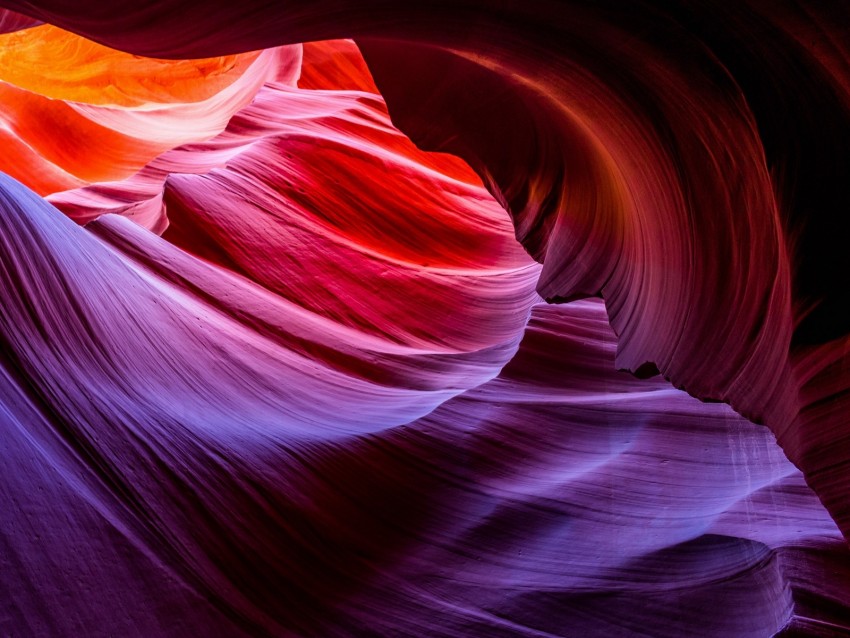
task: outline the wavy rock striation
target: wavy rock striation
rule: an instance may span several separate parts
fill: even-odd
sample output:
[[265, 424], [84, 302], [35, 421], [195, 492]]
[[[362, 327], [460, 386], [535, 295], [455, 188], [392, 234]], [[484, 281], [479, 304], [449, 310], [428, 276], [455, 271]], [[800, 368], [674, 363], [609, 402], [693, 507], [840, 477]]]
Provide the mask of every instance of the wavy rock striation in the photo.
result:
[[233, 53], [292, 42], [356, 36], [398, 123], [418, 144], [464, 156], [513, 215], [520, 241], [544, 265], [539, 291], [549, 300], [603, 295], [620, 342], [617, 365], [641, 373], [657, 370], [698, 397], [725, 401], [750, 419], [768, 424], [846, 533], [850, 533], [850, 506], [841, 489], [850, 477], [844, 405], [847, 385], [843, 352], [850, 323], [845, 296], [848, 226], [830, 213], [846, 204], [849, 166], [844, 153], [849, 138], [846, 8], [812, 2], [680, 3], [644, 3], [627, 8], [615, 2], [527, 2], [492, 5], [471, 0], [434, 7], [403, 2], [299, 3], [272, 5], [259, 1], [210, 7], [192, 0], [162, 0], [120, 12], [100, 2], [70, 6], [58, 0], [23, 3], [5, 0], [6, 6], [122, 49], [148, 55], [179, 57]]
[[[2, 179], [3, 289], [9, 291], [0, 316], [3, 343], [4, 493], [15, 508], [4, 508], [3, 615], [8, 631], [25, 635], [413, 635], [543, 636], [547, 635], [766, 636], [789, 623], [822, 628], [845, 617], [850, 596], [843, 575], [850, 564], [840, 533], [765, 428], [749, 423], [721, 404], [703, 404], [659, 380], [641, 381], [612, 368], [616, 342], [601, 303], [588, 301], [561, 307], [535, 306], [520, 349], [495, 379], [459, 392], [493, 367], [493, 355], [483, 349], [455, 355], [388, 343], [312, 312], [214, 264], [198, 260], [122, 217], [111, 215], [80, 228], [18, 184]], [[515, 303], [521, 326], [529, 306]], [[500, 287], [509, 296], [514, 289], [508, 276]]]
[[[127, 52], [193, 61], [131, 60], [75, 37], [10, 16], [6, 45], [25, 66], [0, 61], [8, 155], [0, 167], [52, 201], [64, 214], [12, 178], [0, 178], [0, 401], [4, 440], [1, 621], [12, 635], [168, 635], [698, 636], [839, 635], [847, 630], [850, 516], [847, 393], [846, 223], [829, 213], [845, 204], [850, 130], [845, 10], [806, 3], [528, 3], [488, 6], [469, 0], [438, 7], [371, 1], [224, 5], [168, 0], [118, 10], [106, 3], [6, 2], [4, 6]], [[74, 83], [32, 73], [55, 48], [73, 51]], [[374, 79], [350, 42], [292, 44], [340, 35], [356, 37]], [[420, 148], [392, 127], [378, 86], [397, 124]], [[165, 73], [161, 83], [144, 84], [153, 67]], [[111, 56], [115, 71], [104, 75], [100, 56]]]

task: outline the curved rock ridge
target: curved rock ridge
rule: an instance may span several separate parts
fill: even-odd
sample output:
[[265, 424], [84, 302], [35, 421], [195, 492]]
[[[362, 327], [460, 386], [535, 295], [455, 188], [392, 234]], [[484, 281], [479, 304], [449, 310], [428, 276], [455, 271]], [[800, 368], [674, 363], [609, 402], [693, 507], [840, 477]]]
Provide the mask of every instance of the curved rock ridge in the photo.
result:
[[0, 35], [0, 98], [4, 106], [0, 127], [3, 141], [0, 168], [43, 195], [100, 181], [129, 177], [164, 151], [189, 142], [198, 142], [215, 136], [224, 129], [231, 116], [247, 104], [266, 81], [277, 80], [294, 84], [300, 67], [301, 46], [196, 60], [177, 61], [143, 58], [110, 49], [48, 24]]
[[[154, 635], [216, 630], [222, 613], [230, 618], [223, 635], [260, 630], [283, 636], [294, 621], [279, 607], [301, 596], [300, 577], [261, 549], [282, 543], [279, 560], [300, 562], [298, 545], [315, 543], [311, 490], [336, 490], [318, 471], [314, 488], [299, 456], [412, 421], [467, 388], [493, 377], [515, 350], [532, 302], [537, 268], [526, 261], [512, 269], [471, 269], [416, 269], [415, 277], [456, 296], [453, 315], [464, 325], [478, 327], [476, 334], [441, 334], [429, 341], [428, 323], [412, 315], [408, 336], [373, 334], [317, 312], [216, 265], [190, 255], [125, 218], [107, 214], [83, 229], [15, 181], [3, 176], [0, 261], [5, 297], [1, 312], [4, 430], [12, 483], [8, 485], [3, 559], [4, 617], [13, 633]], [[403, 282], [384, 291], [383, 303], [403, 305], [405, 266], [355, 251], [342, 242], [350, 275], [363, 282], [391, 276]], [[130, 614], [98, 619], [109, 611], [92, 602], [118, 591], [134, 570], [148, 571], [126, 601]], [[295, 507], [291, 518], [261, 494], [265, 480]], [[308, 243], [284, 247], [317, 263]], [[68, 524], [60, 529], [43, 517], [62, 510]], [[261, 518], [235, 516], [240, 501]], [[216, 514], [209, 507], [221, 498], [234, 500]], [[324, 257], [326, 268], [341, 257], [331, 247]], [[242, 532], [260, 543], [238, 549]], [[168, 623], [170, 606], [188, 625]], [[323, 573], [313, 590], [307, 585], [308, 597], [321, 595]], [[171, 583], [166, 598], [159, 590], [159, 578]], [[323, 543], [309, 551], [322, 562]], [[303, 566], [306, 575], [317, 567], [310, 558]], [[79, 597], [94, 588], [98, 593], [86, 602]], [[278, 521], [263, 532], [267, 515]], [[192, 607], [209, 618], [193, 620]], [[46, 566], [59, 560], [59, 572]]]
[[[363, 159], [374, 156], [396, 168], [395, 173], [403, 180], [419, 166], [430, 170], [421, 174], [422, 187], [413, 199], [431, 199], [419, 205], [430, 205], [444, 198], [440, 205], [454, 219], [453, 225], [470, 229], [452, 245], [439, 249], [437, 240], [431, 243], [445, 254], [440, 260], [499, 260], [507, 248], [488, 245], [489, 227], [505, 235], [510, 227], [477, 176], [466, 163], [452, 155], [421, 152], [391, 124], [383, 102], [354, 43], [343, 41], [305, 44], [305, 60], [297, 85], [310, 91], [296, 90], [287, 83], [271, 82], [261, 88], [248, 106], [234, 114], [224, 132], [208, 141], [180, 146], [159, 156], [130, 178], [115, 182], [102, 182], [49, 195], [47, 199], [77, 221], [84, 224], [108, 211], [124, 215], [161, 234], [169, 223], [162, 201], [163, 185], [170, 174], [202, 174], [224, 167], [236, 157], [251, 150], [252, 145], [287, 140], [300, 144], [295, 138], [308, 136], [318, 142], [342, 143]], [[300, 161], [301, 167], [290, 166], [279, 178], [301, 183], [301, 199], [320, 196], [307, 177], [292, 173], [311, 170], [308, 162]], [[396, 244], [408, 235], [391, 236], [386, 230], [387, 204], [368, 224], [385, 224], [381, 238]], [[375, 198], [399, 199], [383, 186], [371, 195], [372, 205]], [[476, 206], [490, 210], [490, 220], [477, 219]], [[354, 167], [348, 167], [349, 180], [361, 180]], [[277, 74], [299, 75], [288, 70], [288, 59]], [[341, 190], [338, 177], [327, 191]], [[473, 205], [462, 206], [464, 196], [469, 195]], [[351, 181], [350, 190], [356, 191], [359, 182]], [[390, 216], [399, 221], [401, 208]], [[514, 255], [522, 254], [513, 244], [510, 249]], [[411, 201], [404, 206], [414, 208], [417, 202]], [[364, 230], [359, 233], [365, 240], [369, 233]], [[478, 250], [473, 259], [469, 249]], [[420, 261], [429, 260], [422, 254]]]
[[174, 58], [231, 53], [308, 40], [355, 36], [399, 126], [424, 148], [454, 152], [469, 161], [512, 214], [521, 242], [544, 266], [539, 291], [552, 301], [602, 294], [619, 339], [618, 367], [642, 373], [656, 369], [695, 396], [728, 402], [743, 415], [770, 426], [788, 455], [802, 470], [847, 535], [850, 531], [850, 505], [842, 487], [850, 478], [842, 405], [848, 384], [841, 353], [850, 328], [846, 281], [850, 227], [838, 214], [847, 204], [850, 77], [846, 63], [848, 9], [843, 4], [810, 2], [643, 2], [625, 7], [620, 2], [509, 2], [496, 5], [473, 0], [438, 5], [379, 1], [215, 4], [212, 8], [195, 0], [161, 0], [119, 12], [109, 4], [4, 0], [4, 5], [127, 51]]
[[[846, 616], [850, 592], [843, 577], [850, 561], [839, 531], [765, 428], [748, 423], [722, 404], [702, 404], [660, 380], [641, 381], [613, 369], [615, 338], [600, 301], [534, 307], [520, 349], [494, 379], [461, 392], [449, 388], [476, 366], [493, 366], [491, 354], [468, 352], [463, 375], [458, 361], [386, 343], [316, 315], [221, 267], [192, 256], [121, 216], [107, 215], [83, 229], [19, 184], [3, 176], [0, 180], [0, 274], [6, 295], [0, 309], [4, 476], [3, 540], [2, 615], [5, 630], [15, 635], [240, 636], [464, 635], [513, 636], [767, 636], [785, 627], [837, 627]], [[344, 364], [357, 356], [388, 374], [381, 380]]]
[[[208, 142], [183, 146], [165, 153], [127, 181], [95, 185], [54, 195], [49, 199], [80, 223], [111, 211], [125, 216], [164, 235], [169, 242], [247, 278], [311, 313], [388, 342], [446, 356], [477, 351], [496, 366], [478, 377], [470, 370], [470, 384], [483, 382], [508, 360], [517, 342], [530, 304], [538, 298], [532, 289], [540, 270], [515, 241], [509, 219], [466, 164], [456, 158], [423, 153], [392, 127], [380, 96], [356, 91], [305, 90], [270, 82], [233, 118], [225, 131]], [[359, 363], [394, 384], [402, 380], [377, 366]], [[416, 307], [428, 308], [428, 315], [410, 311]], [[441, 384], [452, 378], [447, 370]]]
[[[0, 58], [7, 156], [0, 166], [28, 185], [0, 175], [0, 434], [4, 451], [0, 500], [0, 634], [30, 636], [838, 636], [850, 632], [847, 477], [847, 321], [842, 304], [844, 222], [828, 213], [843, 204], [848, 118], [844, 9], [791, 3], [523, 3], [484, 7], [467, 0], [440, 7], [381, 2], [219, 6], [164, 0], [126, 9], [48, 1], [11, 7], [125, 50], [187, 60], [154, 60], [123, 54], [11, 15]], [[356, 36], [352, 40], [290, 44], [326, 35]]]

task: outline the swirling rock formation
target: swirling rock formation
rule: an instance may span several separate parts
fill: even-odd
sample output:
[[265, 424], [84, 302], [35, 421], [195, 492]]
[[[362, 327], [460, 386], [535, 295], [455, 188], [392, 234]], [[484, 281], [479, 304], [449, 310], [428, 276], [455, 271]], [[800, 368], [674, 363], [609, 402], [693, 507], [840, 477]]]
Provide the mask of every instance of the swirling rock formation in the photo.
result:
[[[434, 6], [385, 1], [210, 4], [168, 0], [121, 8], [93, 2], [3, 0], [7, 8], [131, 53], [177, 60], [132, 60], [58, 31], [10, 15], [4, 63], [4, 169], [57, 206], [10, 178], [0, 179], [0, 244], [3, 436], [5, 440], [2, 620], [11, 635], [580, 636], [698, 636], [840, 635], [847, 630], [850, 520], [847, 386], [846, 223], [830, 213], [845, 204], [849, 129], [846, 10], [816, 3], [502, 3], [494, 7], [472, 0]], [[71, 42], [74, 75], [30, 72]], [[296, 43], [353, 35], [366, 62], [350, 42]], [[150, 86], [142, 81], [155, 68], [165, 74]]]
[[146, 55], [185, 57], [229, 53], [292, 42], [355, 35], [400, 126], [421, 145], [455, 152], [468, 160], [514, 217], [521, 241], [534, 257], [545, 262], [540, 291], [552, 301], [602, 293], [621, 343], [617, 365], [638, 372], [655, 368], [696, 396], [727, 401], [748, 418], [768, 424], [843, 528], [850, 525], [850, 506], [842, 496], [850, 461], [831, 451], [845, 447], [841, 413], [846, 382], [836, 382], [843, 340], [850, 327], [841, 283], [846, 225], [835, 226], [829, 211], [842, 208], [848, 165], [842, 157], [848, 136], [845, 8], [817, 3], [682, 3], [639, 4], [564, 2], [485, 3], [472, 0], [437, 7], [385, 1], [269, 4], [256, 0], [237, 5], [163, 0], [120, 12], [105, 4], [68, 5], [58, 0], [23, 3], [6, 0], [5, 6], [123, 49]]
[[293, 83], [300, 64], [300, 47], [288, 47], [238, 55], [186, 61], [153, 60], [115, 51], [46, 24], [0, 36], [0, 99], [4, 105], [0, 132], [3, 140], [0, 169], [44, 195], [97, 182], [129, 177], [165, 151], [186, 143], [206, 140], [220, 133], [234, 114], [249, 103], [264, 82], [275, 79]]

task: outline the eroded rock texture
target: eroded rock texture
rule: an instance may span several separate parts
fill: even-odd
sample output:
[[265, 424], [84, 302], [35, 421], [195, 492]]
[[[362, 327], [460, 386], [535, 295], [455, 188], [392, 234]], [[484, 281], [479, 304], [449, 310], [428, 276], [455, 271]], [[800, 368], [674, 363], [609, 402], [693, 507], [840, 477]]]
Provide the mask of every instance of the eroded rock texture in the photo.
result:
[[844, 635], [850, 615], [850, 451], [846, 419], [847, 259], [848, 105], [847, 14], [841, 5], [781, 3], [448, 3], [444, 6], [386, 2], [207, 3], [169, 0], [119, 7], [102, 2], [5, 2], [0, 40], [2, 131], [0, 194], [0, 421], [3, 440], [0, 628], [6, 635], [250, 636], [701, 636]]

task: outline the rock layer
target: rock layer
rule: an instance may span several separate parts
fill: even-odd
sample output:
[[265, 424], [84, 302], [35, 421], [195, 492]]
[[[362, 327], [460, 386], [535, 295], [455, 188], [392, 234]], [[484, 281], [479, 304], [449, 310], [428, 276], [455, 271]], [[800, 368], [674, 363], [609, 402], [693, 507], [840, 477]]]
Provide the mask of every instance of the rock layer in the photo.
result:
[[[529, 2], [486, 7], [470, 1], [437, 7], [385, 2], [211, 5], [165, 0], [127, 9], [48, 1], [3, 5], [129, 52], [166, 57], [233, 56], [234, 82], [170, 86], [162, 106], [132, 82], [101, 95], [96, 65], [66, 89], [49, 79], [7, 86], [4, 136], [32, 153], [8, 168], [67, 215], [9, 177], [0, 179], [1, 405], [4, 417], [3, 629], [14, 635], [167, 635], [699, 636], [838, 635], [847, 628], [850, 504], [844, 490], [850, 471], [844, 404], [847, 388], [844, 223], [830, 215], [845, 199], [848, 78], [842, 10], [792, 3], [640, 5]], [[356, 36], [375, 80], [351, 43], [292, 44], [326, 36]], [[98, 148], [103, 154], [81, 154], [69, 130]], [[47, 26], [6, 35], [22, 43]], [[395, 122], [420, 148], [392, 127], [379, 87]], [[197, 130], [174, 129], [198, 115]], [[121, 612], [101, 602], [121, 595]], [[31, 25], [12, 16], [9, 31]], [[83, 62], [95, 45], [79, 44]]]
[[755, 0], [731, 7], [719, 2], [641, 3], [627, 8], [615, 2], [507, 2], [496, 7], [473, 0], [435, 6], [384, 0], [271, 4], [256, 0], [234, 5], [162, 0], [119, 12], [108, 4], [4, 1], [5, 6], [131, 52], [164, 57], [206, 56], [341, 36], [357, 38], [398, 123], [418, 144], [459, 154], [471, 163], [500, 202], [510, 209], [523, 246], [545, 264], [539, 290], [551, 301], [602, 294], [620, 341], [618, 366], [635, 371], [657, 370], [698, 397], [725, 401], [750, 419], [768, 424], [846, 533], [850, 533], [850, 507], [841, 490], [850, 476], [843, 405], [847, 384], [842, 354], [850, 323], [845, 295], [847, 225], [831, 213], [844, 207], [849, 166], [844, 153], [849, 136], [846, 8], [814, 2], [767, 3]]

